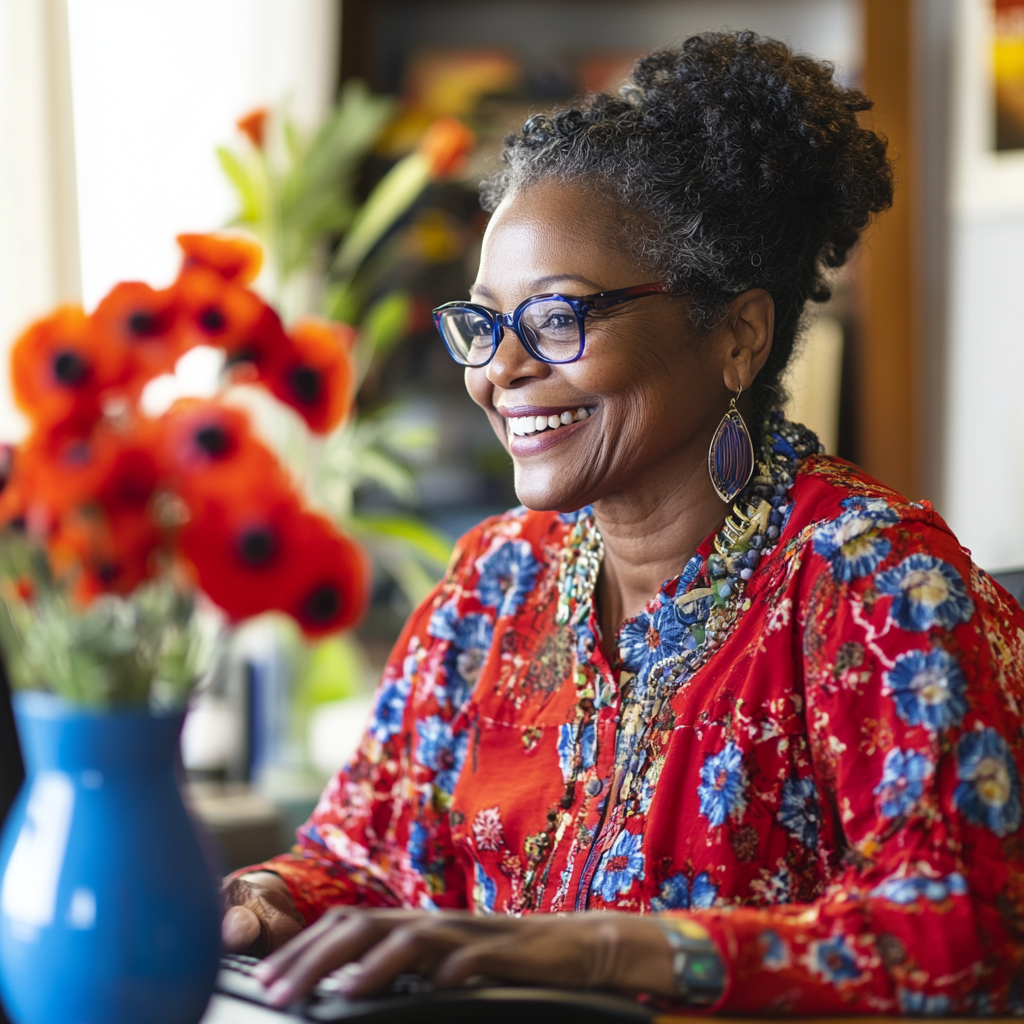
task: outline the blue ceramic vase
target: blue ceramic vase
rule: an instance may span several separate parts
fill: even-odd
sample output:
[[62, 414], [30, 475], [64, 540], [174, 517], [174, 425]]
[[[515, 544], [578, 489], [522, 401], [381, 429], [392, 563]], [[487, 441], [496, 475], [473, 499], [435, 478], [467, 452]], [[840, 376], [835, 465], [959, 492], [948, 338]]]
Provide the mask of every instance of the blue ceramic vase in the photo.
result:
[[196, 1024], [202, 1017], [213, 987], [219, 955], [219, 920], [216, 886], [203, 846], [184, 805], [175, 770], [182, 715], [155, 716], [144, 711], [101, 713], [70, 706], [49, 694], [25, 693], [15, 696], [15, 710], [28, 776], [0, 838], [0, 995], [15, 1024]]

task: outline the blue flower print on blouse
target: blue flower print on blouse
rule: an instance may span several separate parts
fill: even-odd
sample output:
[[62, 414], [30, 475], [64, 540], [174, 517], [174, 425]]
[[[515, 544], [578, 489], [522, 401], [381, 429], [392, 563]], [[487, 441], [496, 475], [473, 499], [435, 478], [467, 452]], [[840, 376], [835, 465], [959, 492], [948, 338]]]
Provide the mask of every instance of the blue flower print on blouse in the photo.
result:
[[861, 971], [856, 962], [855, 955], [847, 944], [844, 936], [837, 935], [827, 940], [810, 943], [811, 969], [820, 974], [829, 982], [836, 983], [855, 980], [861, 976]]
[[908, 556], [895, 567], [879, 574], [876, 581], [880, 593], [893, 596], [889, 617], [907, 631], [924, 632], [936, 625], [951, 631], [959, 622], [968, 622], [973, 614], [974, 606], [962, 578], [955, 568], [942, 560], [928, 554], [914, 554]]
[[474, 869], [473, 899], [476, 910], [481, 913], [490, 914], [494, 913], [494, 904], [496, 896], [496, 883], [489, 877], [480, 864], [476, 862]]
[[922, 898], [939, 903], [954, 895], [965, 895], [968, 891], [967, 881], [962, 874], [955, 872], [943, 877], [935, 878], [915, 876], [888, 879], [870, 891], [869, 895], [883, 898], [891, 902], [901, 905], [911, 904]]
[[514, 614], [533, 587], [540, 567], [528, 542], [519, 540], [505, 542], [493, 551], [478, 560], [476, 564], [479, 574], [477, 592], [481, 604], [495, 608], [498, 617]]
[[965, 733], [959, 740], [957, 750], [959, 783], [953, 794], [953, 802], [970, 822], [987, 828], [1000, 837], [1016, 831], [1020, 827], [1022, 815], [1019, 774], [1016, 764], [1005, 740], [991, 727]]
[[433, 785], [448, 795], [452, 794], [465, 757], [469, 735], [465, 730], [453, 735], [451, 725], [437, 715], [433, 715], [416, 724], [419, 740], [415, 754], [415, 761], [436, 772]]
[[893, 818], [910, 813], [923, 793], [925, 780], [932, 774], [933, 765], [925, 754], [911, 750], [904, 751], [899, 748], [893, 748], [885, 756], [881, 780], [873, 791], [879, 798], [880, 811], [885, 817]]
[[899, 717], [910, 725], [923, 725], [933, 731], [961, 724], [968, 707], [966, 697], [966, 681], [957, 660], [944, 649], [936, 647], [927, 653], [919, 650], [912, 650], [898, 656], [894, 667], [884, 676], [884, 691], [893, 697]]
[[696, 787], [700, 800], [700, 813], [707, 817], [712, 828], [721, 826], [729, 815], [735, 818], [741, 817], [746, 807], [746, 792], [748, 780], [740, 748], [730, 740], [721, 751], [706, 758], [700, 771], [701, 783]]
[[602, 857], [595, 874], [594, 886], [605, 902], [610, 903], [630, 888], [635, 880], [644, 878], [644, 855], [642, 851], [642, 836], [623, 830]]
[[780, 808], [777, 816], [779, 821], [805, 848], [810, 849], [816, 846], [821, 822], [821, 813], [818, 802], [818, 792], [814, 779], [808, 778], [788, 778], [783, 785]]
[[645, 611], [624, 623], [618, 636], [619, 654], [625, 668], [637, 675], [638, 685], [645, 685], [653, 668], [660, 662], [695, 646], [695, 641], [672, 600], [664, 601], [653, 613]]
[[835, 520], [821, 525], [814, 532], [813, 550], [830, 562], [833, 578], [845, 583], [874, 572], [891, 551], [891, 542], [878, 535], [881, 529], [898, 521], [898, 516], [882, 499], [862, 499], [851, 507], [849, 498], [843, 503], [848, 509]]
[[[560, 726], [557, 747], [560, 768], [564, 779], [568, 780], [572, 773], [578, 726], [574, 723], [565, 723]], [[596, 751], [596, 728], [594, 722], [590, 722], [584, 727], [581, 740], [580, 749], [581, 768], [585, 770], [594, 766]]]
[[401, 730], [407, 700], [411, 690], [411, 678], [416, 669], [417, 659], [411, 655], [404, 660], [402, 677], [382, 688], [378, 693], [368, 726], [368, 731], [382, 745]]
[[426, 846], [429, 833], [426, 828], [418, 822], [413, 821], [410, 826], [407, 848], [412, 868], [420, 874], [425, 874], [427, 869], [427, 857]]
[[950, 1000], [945, 994], [927, 995], [925, 993], [901, 988], [896, 992], [902, 1014], [913, 1016], [946, 1016], [950, 1010]]
[[779, 970], [789, 965], [790, 959], [788, 946], [778, 934], [771, 930], [766, 930], [758, 936], [759, 943], [764, 951], [762, 955], [762, 965], [766, 970], [775, 971]]
[[657, 912], [678, 909], [706, 909], [712, 906], [719, 890], [710, 880], [708, 872], [701, 872], [693, 879], [692, 886], [686, 875], [680, 872], [669, 877], [661, 885], [658, 896], [651, 898], [651, 908]]
[[451, 643], [444, 660], [445, 678], [435, 680], [435, 695], [440, 703], [454, 710], [462, 707], [477, 679], [489, 652], [493, 637], [493, 624], [489, 616], [478, 613], [460, 614], [453, 599], [432, 613], [427, 630], [430, 635]]

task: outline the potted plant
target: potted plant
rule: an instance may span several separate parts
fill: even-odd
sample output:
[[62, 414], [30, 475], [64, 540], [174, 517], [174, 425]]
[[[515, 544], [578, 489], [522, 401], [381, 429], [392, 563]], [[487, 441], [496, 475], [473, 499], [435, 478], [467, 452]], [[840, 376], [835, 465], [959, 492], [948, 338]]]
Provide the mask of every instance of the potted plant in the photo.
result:
[[178, 789], [175, 767], [185, 701], [217, 642], [218, 629], [270, 610], [289, 614], [309, 636], [323, 636], [353, 624], [365, 606], [370, 568], [358, 545], [306, 504], [289, 474], [252, 429], [247, 414], [224, 396], [179, 400], [158, 417], [144, 413], [143, 390], [188, 351], [203, 344], [223, 351], [228, 379], [241, 377], [293, 409], [314, 434], [334, 431], [350, 412], [354, 377], [351, 328], [306, 317], [287, 327], [250, 286], [259, 269], [262, 251], [255, 243], [227, 235], [181, 235], [183, 259], [177, 279], [166, 290], [131, 281], [118, 284], [89, 315], [78, 306], [64, 306], [27, 328], [11, 349], [11, 376], [15, 399], [32, 426], [26, 441], [3, 454], [0, 639], [15, 688], [15, 708], [29, 775], [0, 840], [0, 995], [20, 1024], [195, 1022], [202, 1016], [214, 982], [219, 948], [216, 884]]

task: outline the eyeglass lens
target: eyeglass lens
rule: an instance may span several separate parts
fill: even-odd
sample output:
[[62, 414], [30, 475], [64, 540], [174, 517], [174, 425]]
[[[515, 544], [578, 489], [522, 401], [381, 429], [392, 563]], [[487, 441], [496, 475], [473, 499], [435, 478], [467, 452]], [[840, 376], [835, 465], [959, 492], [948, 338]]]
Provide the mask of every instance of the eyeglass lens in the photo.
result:
[[[572, 306], [560, 299], [542, 299], [528, 305], [522, 312], [519, 323], [520, 332], [541, 358], [553, 362], [565, 362], [577, 359], [582, 349], [583, 338], [578, 319]], [[482, 365], [490, 358], [493, 338], [491, 320], [479, 312], [466, 308], [445, 310], [440, 319], [440, 326], [445, 340], [456, 359], [466, 365]]]
[[446, 309], [440, 316], [439, 326], [443, 337], [453, 356], [464, 365], [477, 366], [486, 363], [491, 355], [493, 343], [493, 331], [491, 319], [478, 312], [467, 308]]

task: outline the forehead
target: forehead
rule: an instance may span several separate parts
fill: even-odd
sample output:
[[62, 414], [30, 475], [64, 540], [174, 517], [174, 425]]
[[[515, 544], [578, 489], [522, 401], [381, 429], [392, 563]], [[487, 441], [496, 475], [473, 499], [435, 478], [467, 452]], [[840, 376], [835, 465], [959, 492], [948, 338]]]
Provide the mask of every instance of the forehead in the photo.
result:
[[506, 196], [492, 217], [485, 234], [475, 292], [487, 292], [513, 305], [535, 291], [537, 282], [558, 277], [573, 278], [593, 285], [593, 291], [636, 284], [637, 263], [631, 254], [622, 210], [613, 202], [592, 189], [547, 179]]

